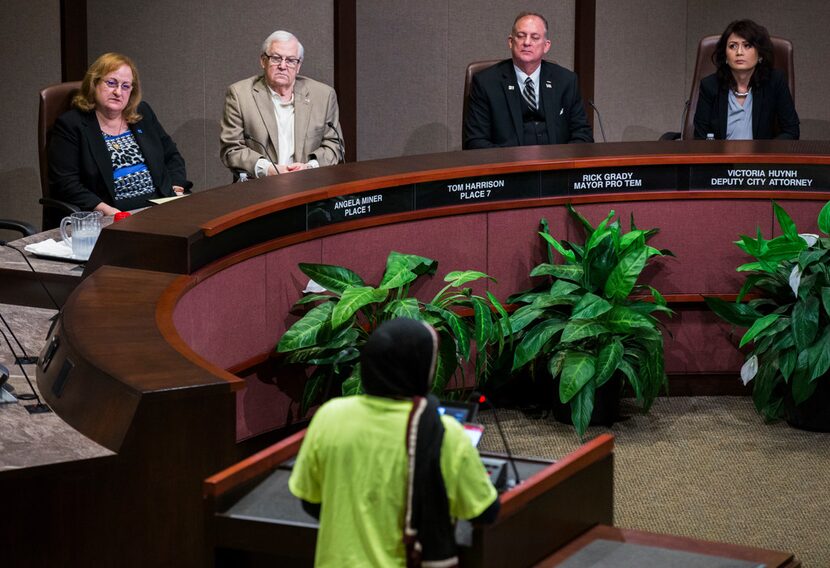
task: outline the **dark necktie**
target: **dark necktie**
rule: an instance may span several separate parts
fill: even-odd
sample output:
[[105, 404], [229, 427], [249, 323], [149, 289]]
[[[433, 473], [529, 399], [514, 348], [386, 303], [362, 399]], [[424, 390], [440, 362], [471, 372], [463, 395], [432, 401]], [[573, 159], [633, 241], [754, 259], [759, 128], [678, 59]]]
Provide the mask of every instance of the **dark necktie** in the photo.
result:
[[528, 77], [524, 83], [525, 87], [523, 91], [523, 96], [526, 102], [529, 106], [531, 110], [536, 111], [537, 109], [536, 97], [534, 85], [532, 78]]

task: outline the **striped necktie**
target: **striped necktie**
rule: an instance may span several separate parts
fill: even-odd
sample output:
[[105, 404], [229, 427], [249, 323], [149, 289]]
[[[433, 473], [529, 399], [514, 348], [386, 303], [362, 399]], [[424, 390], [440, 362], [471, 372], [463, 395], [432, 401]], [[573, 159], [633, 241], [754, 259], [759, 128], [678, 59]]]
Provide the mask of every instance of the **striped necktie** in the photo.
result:
[[523, 96], [526, 102], [529, 106], [531, 110], [536, 111], [537, 109], [536, 97], [534, 85], [532, 78], [528, 77], [524, 82], [525, 87], [523, 91]]

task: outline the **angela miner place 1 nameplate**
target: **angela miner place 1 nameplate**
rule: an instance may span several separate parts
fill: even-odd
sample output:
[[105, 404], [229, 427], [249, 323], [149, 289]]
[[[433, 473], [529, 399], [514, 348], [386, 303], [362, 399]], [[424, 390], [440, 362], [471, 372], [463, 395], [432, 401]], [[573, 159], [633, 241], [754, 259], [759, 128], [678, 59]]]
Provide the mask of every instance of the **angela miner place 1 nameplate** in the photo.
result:
[[540, 197], [540, 172], [522, 172], [521, 173], [476, 177], [421, 183], [416, 184], [416, 198], [415, 205], [418, 210], [436, 207], [516, 199], [535, 198]]
[[691, 166], [690, 177], [690, 189], [713, 190], [747, 190], [770, 191], [827, 191], [830, 187], [830, 171], [827, 166], [795, 164], [708, 164]]
[[413, 197], [414, 187], [412, 184], [347, 195], [313, 203], [309, 203], [307, 207], [307, 225], [309, 229], [335, 223], [354, 220], [366, 217], [411, 211], [413, 207]]

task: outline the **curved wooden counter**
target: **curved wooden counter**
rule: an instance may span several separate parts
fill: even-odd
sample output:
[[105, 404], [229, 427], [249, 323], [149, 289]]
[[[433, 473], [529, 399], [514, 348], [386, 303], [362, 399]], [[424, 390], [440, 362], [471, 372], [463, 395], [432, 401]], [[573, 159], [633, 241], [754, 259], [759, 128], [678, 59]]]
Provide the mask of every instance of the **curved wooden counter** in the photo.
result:
[[[290, 316], [287, 311], [305, 283], [296, 267], [298, 261], [343, 263], [370, 277], [377, 275], [390, 248], [439, 258], [439, 276], [453, 269], [477, 268], [500, 278], [490, 289], [500, 297], [527, 285], [529, 268], [542, 257], [535, 228], [541, 215], [551, 218], [557, 236], [578, 237], [561, 205], [572, 201], [593, 221], [615, 208], [623, 220], [635, 212], [639, 227], [661, 227], [658, 246], [672, 248], [681, 258], [668, 260], [647, 277], [662, 291], [682, 301], [703, 293], [734, 293], [740, 253], [730, 242], [758, 224], [769, 235], [774, 226], [769, 198], [785, 200], [801, 231], [814, 231], [817, 211], [830, 197], [830, 143], [774, 141], [609, 144], [514, 148], [415, 156], [342, 165], [213, 189], [141, 213], [104, 229], [80, 287], [73, 293], [52, 336], [58, 347], [38, 368], [38, 384], [48, 403], [72, 426], [118, 453], [120, 464], [92, 498], [114, 507], [113, 532], [147, 535], [128, 544], [113, 534], [89, 535], [77, 528], [79, 542], [98, 541], [104, 562], [203, 565], [200, 481], [248, 453], [252, 445], [240, 446], [237, 441], [297, 420], [297, 377], [263, 376], [248, 363], [267, 354]], [[700, 179], [731, 164], [796, 171], [796, 179], [810, 178], [809, 191], [698, 188]], [[698, 361], [712, 358], [695, 350], [707, 347], [715, 320], [695, 307], [670, 324], [678, 340], [671, 365], [693, 372]], [[600, 192], [578, 191], [575, 183], [591, 175], [635, 171], [648, 181], [646, 189], [626, 188]], [[338, 205], [378, 194], [395, 206], [382, 215], [346, 220], [337, 216]], [[496, 199], [454, 200], [450, 187], [481, 182], [510, 190]], [[430, 281], [420, 291], [425, 295], [439, 283]], [[158, 521], [169, 518], [173, 529]], [[727, 338], [726, 325], [717, 332]], [[734, 365], [737, 355], [722, 364]]]

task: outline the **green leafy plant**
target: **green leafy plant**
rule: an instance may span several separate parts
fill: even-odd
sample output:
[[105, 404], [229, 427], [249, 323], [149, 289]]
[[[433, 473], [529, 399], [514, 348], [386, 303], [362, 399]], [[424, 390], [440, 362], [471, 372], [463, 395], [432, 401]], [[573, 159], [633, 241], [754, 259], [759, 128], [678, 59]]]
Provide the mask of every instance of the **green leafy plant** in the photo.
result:
[[[664, 297], [655, 289], [638, 283], [641, 273], [653, 257], [672, 253], [653, 248], [646, 243], [659, 231], [636, 229], [632, 216], [630, 232], [624, 232], [613, 211], [595, 228], [569, 205], [568, 210], [584, 229], [586, 237], [584, 243], [559, 242], [550, 233], [547, 221], [542, 218], [540, 235], [546, 244], [548, 260], [532, 269], [530, 276], [545, 278], [544, 282], [533, 289], [510, 297], [507, 302], [521, 305], [509, 318], [514, 344], [512, 372], [528, 367], [535, 376], [543, 368], [558, 387], [559, 400], [570, 405], [572, 422], [579, 436], [584, 436], [594, 410], [595, 392], [619, 372], [626, 377], [644, 411], [648, 410], [661, 389], [666, 385], [663, 356], [663, 339], [655, 312], [673, 313], [666, 305]], [[554, 263], [554, 250], [562, 257], [563, 263]], [[653, 301], [631, 295], [638, 292], [645, 294]]]
[[[745, 385], [754, 380], [752, 391], [755, 407], [768, 421], [785, 417], [788, 398], [797, 405], [811, 398], [820, 380], [826, 380], [830, 362], [830, 239], [811, 234], [799, 234], [793, 221], [783, 208], [773, 201], [773, 207], [782, 235], [768, 240], [762, 237], [759, 229], [755, 238], [743, 235], [734, 243], [755, 260], [738, 267], [736, 271], [748, 273], [735, 302], [728, 302], [714, 297], [706, 298], [707, 304], [717, 315], [736, 326], [748, 328], [740, 342], [740, 348], [751, 343], [752, 347], [741, 370], [741, 376]], [[819, 230], [826, 235], [830, 234], [830, 202], [820, 210], [818, 221]], [[752, 290], [757, 297], [746, 299]]]
[[436, 329], [441, 338], [433, 391], [439, 394], [456, 373], [463, 374], [463, 361], [470, 361], [475, 353], [474, 366], [476, 376], [485, 375], [490, 369], [488, 347], [496, 343], [499, 351], [504, 343], [501, 327], [507, 316], [503, 307], [490, 292], [484, 297], [476, 295], [465, 285], [482, 279], [495, 280], [480, 271], [452, 271], [443, 278], [446, 284], [428, 303], [409, 296], [410, 287], [422, 276], [435, 274], [438, 262], [425, 257], [394, 252], [389, 253], [381, 282], [376, 286], [367, 285], [355, 272], [340, 266], [302, 263], [298, 266], [305, 274], [324, 289], [323, 293], [310, 294], [300, 299], [294, 307], [314, 306], [284, 333], [277, 346], [277, 352], [286, 354], [286, 363], [301, 363], [315, 367], [305, 386], [301, 408], [306, 409], [318, 399], [324, 382], [341, 378], [343, 395], [362, 393], [359, 364], [359, 350], [373, 330], [383, 321], [403, 317], [426, 321]]

